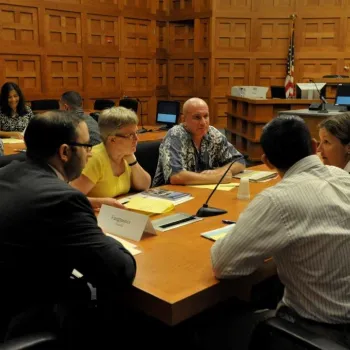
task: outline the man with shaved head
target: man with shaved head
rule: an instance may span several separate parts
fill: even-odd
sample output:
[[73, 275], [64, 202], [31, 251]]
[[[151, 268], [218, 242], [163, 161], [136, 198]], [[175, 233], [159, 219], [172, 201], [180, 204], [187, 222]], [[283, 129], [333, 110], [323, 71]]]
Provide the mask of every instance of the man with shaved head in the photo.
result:
[[153, 182], [153, 186], [159, 186], [165, 184], [183, 185], [200, 184], [210, 184], [218, 182], [232, 162], [234, 162], [230, 170], [223, 180], [224, 183], [231, 182], [231, 176], [244, 170], [245, 166], [244, 157], [233, 146], [220, 131], [214, 127], [209, 125], [209, 109], [207, 103], [202, 99], [195, 97], [188, 100], [184, 103], [183, 108], [184, 122], [170, 129], [164, 139], [160, 147], [157, 170]]

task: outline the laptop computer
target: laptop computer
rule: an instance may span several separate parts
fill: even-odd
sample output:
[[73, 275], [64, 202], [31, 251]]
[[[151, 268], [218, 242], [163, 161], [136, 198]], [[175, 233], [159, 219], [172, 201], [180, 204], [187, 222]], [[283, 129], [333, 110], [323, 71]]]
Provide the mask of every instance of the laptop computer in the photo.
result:
[[286, 98], [285, 87], [283, 86], [272, 86], [270, 87], [271, 91], [271, 98], [277, 98], [284, 99]]

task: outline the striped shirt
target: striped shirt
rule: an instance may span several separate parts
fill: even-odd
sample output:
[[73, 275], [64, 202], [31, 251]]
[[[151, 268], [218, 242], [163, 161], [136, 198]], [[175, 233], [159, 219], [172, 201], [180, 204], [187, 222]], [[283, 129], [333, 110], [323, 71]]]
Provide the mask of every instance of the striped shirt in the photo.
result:
[[223, 279], [232, 278], [250, 274], [264, 263], [264, 259], [272, 256], [278, 268], [278, 274], [285, 287], [282, 303], [293, 309], [301, 316], [315, 321], [329, 323], [350, 323], [350, 175], [338, 167], [324, 166], [317, 156], [309, 156], [293, 165], [278, 184], [259, 193], [240, 216], [232, 232], [216, 242], [211, 249], [212, 262], [216, 276]]

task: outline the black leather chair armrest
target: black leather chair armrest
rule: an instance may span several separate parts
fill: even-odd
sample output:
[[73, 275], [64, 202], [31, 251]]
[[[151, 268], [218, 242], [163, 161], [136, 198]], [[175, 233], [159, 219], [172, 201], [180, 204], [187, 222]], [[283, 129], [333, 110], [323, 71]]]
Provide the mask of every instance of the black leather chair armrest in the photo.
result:
[[57, 344], [57, 337], [54, 333], [46, 332], [41, 332], [39, 333], [31, 334], [12, 339], [0, 345], [0, 350], [33, 350], [46, 349], [44, 350], [58, 349]]
[[262, 327], [259, 332], [270, 332], [273, 339], [273, 333], [277, 335], [276, 333], [284, 338], [288, 338], [289, 340], [302, 346], [308, 349], [327, 350], [350, 350], [347, 347], [329, 339], [321, 336], [311, 331], [305, 329], [295, 324], [277, 317], [266, 320], [257, 327]]

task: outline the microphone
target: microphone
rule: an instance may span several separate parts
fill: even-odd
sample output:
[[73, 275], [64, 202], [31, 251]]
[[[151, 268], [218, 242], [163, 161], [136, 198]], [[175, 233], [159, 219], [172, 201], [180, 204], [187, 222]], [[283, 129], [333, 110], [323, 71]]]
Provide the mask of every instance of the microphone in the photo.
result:
[[234, 161], [232, 161], [228, 168], [227, 168], [217, 184], [208, 197], [208, 198], [201, 208], [197, 211], [196, 216], [199, 217], [206, 217], [219, 215], [227, 213], [227, 211], [223, 209], [216, 208], [208, 206], [208, 203], [211, 198], [226, 175], [232, 166], [236, 161], [235, 159]]
[[317, 84], [313, 81], [315, 80], [309, 79], [309, 82], [311, 82], [315, 85], [316, 89], [317, 90], [319, 95], [319, 99], [322, 101], [321, 106], [321, 110], [317, 111], [320, 113], [328, 113], [328, 111], [325, 106], [327, 105], [325, 104], [329, 104], [328, 103], [324, 96], [322, 96], [320, 90], [319, 91]]
[[[140, 99], [136, 97], [129, 97], [124, 95], [123, 98], [124, 99], [133, 99], [137, 101], [140, 106], [141, 112], [140, 110], [140, 114], [141, 130], [140, 128], [137, 132], [138, 134], [147, 132], [148, 130], [144, 128], [143, 123], [143, 116], [142, 107], [142, 103]], [[137, 110], [136, 111], [137, 113]]]

